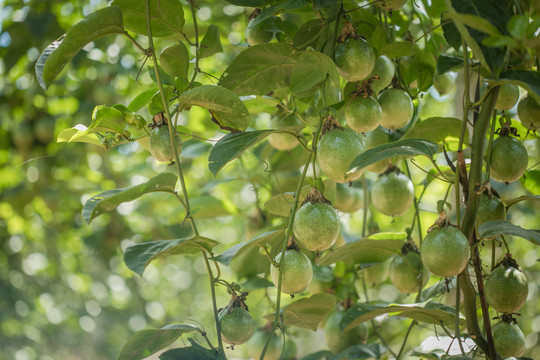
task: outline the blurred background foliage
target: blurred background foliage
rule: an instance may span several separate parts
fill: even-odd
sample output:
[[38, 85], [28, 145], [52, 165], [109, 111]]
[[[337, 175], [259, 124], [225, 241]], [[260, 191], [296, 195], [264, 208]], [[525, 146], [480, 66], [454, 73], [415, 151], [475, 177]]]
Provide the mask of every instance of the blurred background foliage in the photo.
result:
[[[114, 359], [130, 335], [141, 329], [175, 323], [200, 323], [212, 334], [211, 304], [205, 267], [200, 257], [173, 257], [151, 264], [142, 278], [129, 271], [123, 263], [123, 250], [132, 243], [180, 237], [187, 230], [181, 227], [184, 214], [174, 198], [163, 194], [148, 195], [94, 221], [91, 226], [86, 225], [81, 214], [82, 205], [89, 197], [105, 190], [135, 185], [163, 171], [171, 171], [166, 165], [155, 162], [150, 154], [134, 143], [105, 150], [83, 143], [59, 144], [54, 140], [60, 131], [78, 124], [89, 124], [93, 108], [98, 105], [127, 104], [137, 95], [153, 85], [142, 57], [123, 37], [104, 37], [85, 47], [58, 80], [45, 92], [35, 80], [34, 64], [42, 49], [90, 12], [107, 5], [107, 1], [0, 0], [0, 273], [0, 359], [30, 360], [75, 359]], [[182, 115], [181, 123], [199, 137], [186, 140], [182, 157], [188, 186], [201, 234], [221, 241], [217, 254], [236, 243], [247, 240], [271, 227], [283, 224], [283, 219], [265, 216], [260, 208], [271, 195], [294, 189], [304, 154], [300, 147], [285, 155], [274, 150], [265, 141], [215, 178], [207, 171], [207, 155], [215, 140], [223, 135], [203, 110], [195, 108]], [[197, 15], [202, 31], [210, 24], [219, 26], [224, 52], [202, 61], [200, 65], [204, 72], [218, 77], [236, 54], [247, 46], [243, 33], [249, 14], [247, 9], [219, 1], [201, 1]], [[528, 355], [540, 354], [540, 322], [538, 249], [521, 238], [509, 240], [512, 252], [526, 271], [531, 289], [528, 302], [521, 312], [520, 325], [527, 337]], [[423, 98], [419, 117], [460, 116], [459, 89], [441, 98], [432, 88]], [[526, 228], [540, 228], [538, 202], [526, 201], [512, 207], [508, 216], [511, 222]], [[429, 184], [421, 204], [423, 233], [436, 219], [436, 204], [447, 188], [436, 181]], [[369, 217], [369, 231], [404, 231], [412, 221], [413, 210], [395, 219], [371, 211]], [[264, 323], [262, 316], [270, 312], [276, 294], [272, 288], [254, 290], [248, 299], [252, 315], [261, 327]], [[320, 333], [293, 329], [300, 355], [325, 347]], [[413, 302], [386, 282], [369, 290], [370, 300]], [[341, 287], [354, 287], [355, 278], [342, 279], [343, 269], [322, 269], [311, 291], [324, 290], [333, 273]], [[357, 238], [361, 232], [363, 215], [361, 210], [353, 215], [341, 214], [344, 241]], [[509, 185], [494, 184], [504, 200], [539, 190], [537, 181], [528, 185], [528, 191], [520, 182]], [[399, 321], [384, 330], [391, 345], [398, 346], [409, 322]], [[253, 128], [269, 127], [271, 114], [251, 108]], [[421, 327], [412, 333], [412, 343], [419, 344], [433, 334], [433, 328]], [[530, 167], [539, 161], [538, 140], [526, 141], [531, 156]], [[414, 182], [420, 190], [426, 178], [422, 171], [412, 168]], [[299, 23], [313, 17], [312, 13], [287, 14]], [[218, 302], [222, 307], [229, 301], [224, 289], [218, 289]], [[224, 267], [225, 279], [241, 282], [242, 278]], [[186, 15], [186, 34], [191, 38], [193, 28], [190, 16]], [[200, 75], [199, 82], [213, 83], [213, 77]], [[420, 34], [419, 24], [411, 24], [409, 31]], [[435, 30], [432, 47], [443, 36]], [[231, 356], [242, 357], [241, 346]], [[369, 173], [366, 180], [368, 184], [377, 178]], [[250, 272], [238, 265], [236, 271], [245, 274]], [[161, 48], [169, 43], [161, 39], [156, 45]], [[139, 36], [138, 41], [145, 46], [146, 39]], [[142, 112], [148, 123], [151, 115]], [[430, 285], [439, 281], [432, 277]]]

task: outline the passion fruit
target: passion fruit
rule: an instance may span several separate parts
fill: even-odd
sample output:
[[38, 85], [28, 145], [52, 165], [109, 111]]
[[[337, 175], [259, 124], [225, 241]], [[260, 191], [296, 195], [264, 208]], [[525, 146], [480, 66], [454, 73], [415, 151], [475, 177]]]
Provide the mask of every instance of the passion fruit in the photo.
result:
[[252, 46], [260, 44], [267, 43], [272, 39], [274, 33], [262, 29], [261, 24], [255, 25], [255, 19], [251, 19], [248, 24], [245, 30], [245, 37], [248, 44]]
[[382, 119], [382, 112], [381, 107], [376, 99], [371, 96], [364, 97], [362, 96], [357, 96], [350, 99], [345, 108], [345, 117], [349, 127], [359, 133], [372, 131], [378, 127]]
[[420, 254], [415, 251], [409, 251], [398, 256], [394, 256], [391, 261], [390, 264], [389, 276], [392, 283], [401, 293], [408, 294], [417, 292], [418, 290], [426, 284], [429, 279], [429, 273], [423, 265]]
[[526, 278], [521, 270], [512, 266], [506, 266], [502, 264], [492, 271], [485, 282], [485, 288], [486, 298], [489, 304], [497, 311], [503, 313], [515, 313], [525, 304], [528, 294], [528, 283]]
[[320, 251], [328, 249], [336, 242], [340, 229], [340, 225], [339, 218], [335, 210], [328, 204], [320, 202], [314, 203], [307, 202], [297, 211], [293, 226], [293, 230], [297, 243], [304, 248], [311, 251]]
[[239, 306], [233, 306], [222, 309], [218, 315], [222, 337], [224, 341], [232, 345], [238, 345], [244, 343], [250, 339], [255, 329], [253, 320], [247, 310]]
[[[379, 127], [373, 131], [366, 134], [365, 140], [365, 144], [366, 150], [373, 148], [379, 145], [385, 144], [389, 142], [388, 134], [380, 127]], [[384, 159], [376, 162], [366, 167], [366, 170], [379, 174], [386, 170], [391, 163], [390, 159]]]
[[273, 147], [277, 150], [284, 151], [288, 151], [294, 149], [299, 144], [297, 139], [293, 135], [286, 133], [273, 133], [268, 136], [268, 141], [271, 145]]
[[509, 84], [501, 84], [499, 92], [495, 106], [495, 109], [500, 110], [509, 110], [513, 108], [519, 99], [519, 88], [517, 85]]
[[480, 200], [477, 217], [476, 218], [476, 226], [477, 228], [486, 222], [490, 221], [505, 220], [506, 216], [506, 211], [505, 207], [499, 197], [493, 196], [491, 198], [486, 194], [484, 193], [480, 195]]
[[377, 210], [386, 215], [393, 216], [399, 216], [409, 209], [413, 202], [414, 198], [414, 187], [412, 181], [404, 174], [395, 172], [391, 172], [387, 174], [380, 176], [373, 185], [371, 192], [371, 197], [373, 204]]
[[[282, 276], [281, 292], [288, 294], [296, 294], [305, 290], [311, 282], [313, 275], [312, 265], [308, 257], [301, 251], [294, 249], [290, 249], [285, 251], [284, 257], [279, 268], [272, 265], [271, 264], [270, 271], [272, 281], [277, 288], [278, 284], [280, 268], [283, 273]], [[273, 259], [278, 264], [281, 260], [281, 252]]]
[[501, 136], [493, 141], [492, 146], [490, 169], [490, 175], [494, 180], [507, 183], [517, 181], [525, 173], [528, 163], [528, 154], [524, 145], [517, 139], [511, 136]]
[[408, 94], [404, 90], [398, 89], [387, 89], [379, 94], [378, 101], [382, 110], [382, 119], [380, 125], [386, 128], [394, 130], [402, 128], [409, 123], [412, 118], [414, 110], [413, 102]]
[[520, 101], [517, 108], [517, 113], [522, 124], [527, 128], [531, 130], [536, 130], [540, 129], [540, 105], [530, 96], [528, 95]]
[[364, 39], [360, 38], [349, 37], [344, 41], [337, 44], [334, 54], [334, 60], [340, 75], [347, 81], [354, 82], [363, 80], [369, 76], [375, 65], [376, 57], [373, 49]]
[[503, 358], [514, 357], [520, 357], [525, 352], [526, 348], [525, 336], [518, 325], [511, 322], [501, 321], [493, 326], [492, 330], [495, 347], [497, 351]]
[[[149, 143], [149, 148], [151, 153], [156, 160], [163, 162], [169, 162], [173, 161], [175, 157], [174, 154], [170, 139], [168, 126], [161, 126], [153, 129], [150, 134]], [[182, 150], [183, 144], [181, 139], [178, 134], [175, 133], [174, 138], [176, 143], [176, 147], [178, 155], [180, 155]]]
[[421, 254], [423, 264], [430, 272], [437, 276], [452, 277], [461, 273], [466, 266], [470, 257], [470, 252], [468, 240], [460, 230], [452, 226], [443, 226], [429, 232], [422, 243]]
[[354, 213], [363, 207], [364, 199], [364, 193], [362, 189], [349, 186], [345, 184], [337, 184], [336, 189], [336, 200], [333, 204], [334, 207], [339, 210], [346, 213]]
[[376, 59], [374, 68], [372, 72], [369, 77], [376, 76], [380, 77], [378, 79], [374, 79], [371, 85], [374, 92], [377, 93], [385, 88], [390, 85], [395, 73], [395, 66], [392, 60], [385, 55], [381, 55]]

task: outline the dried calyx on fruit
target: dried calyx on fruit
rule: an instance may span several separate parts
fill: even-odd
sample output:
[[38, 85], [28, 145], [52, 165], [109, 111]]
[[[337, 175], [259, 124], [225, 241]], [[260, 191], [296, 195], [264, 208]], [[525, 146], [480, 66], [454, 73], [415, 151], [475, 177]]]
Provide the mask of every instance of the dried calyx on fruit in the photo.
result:
[[254, 322], [248, 311], [248, 307], [245, 303], [245, 298], [247, 294], [240, 292], [240, 297], [233, 289], [231, 300], [225, 308], [221, 309], [218, 315], [222, 337], [225, 342], [234, 346], [245, 343], [252, 335], [254, 331]]
[[357, 83], [358, 90], [351, 93], [345, 108], [345, 117], [349, 127], [359, 133], [368, 132], [376, 129], [382, 121], [382, 109], [377, 100], [373, 96], [373, 91], [371, 87], [371, 83], [380, 77], [376, 76], [373, 76], [359, 86]]
[[334, 53], [334, 60], [340, 75], [347, 81], [351, 82], [362, 81], [370, 75], [375, 65], [376, 56], [374, 51], [367, 41], [357, 35], [351, 23], [346, 23], [343, 29]]
[[528, 294], [528, 282], [521, 268], [513, 258], [511, 254], [506, 254], [505, 258], [500, 262], [496, 266], [489, 275], [485, 282], [485, 288], [486, 298], [489, 304], [497, 311], [503, 313], [515, 313], [525, 304]]

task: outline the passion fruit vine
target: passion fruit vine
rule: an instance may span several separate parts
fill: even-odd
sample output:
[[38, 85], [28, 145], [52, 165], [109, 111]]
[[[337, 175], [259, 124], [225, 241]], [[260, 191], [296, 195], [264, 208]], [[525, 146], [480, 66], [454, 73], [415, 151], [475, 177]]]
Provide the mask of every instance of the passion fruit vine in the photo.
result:
[[[151, 153], [156, 160], [163, 162], [169, 162], [173, 161], [175, 157], [171, 143], [169, 130], [167, 125], [161, 125], [163, 126], [156, 127], [151, 131], [149, 139], [149, 148]], [[178, 134], [175, 133], [173, 138], [176, 143], [176, 149], [179, 156], [182, 151], [183, 146], [182, 141]]]
[[[304, 253], [297, 249], [292, 248], [285, 251], [284, 257], [278, 269], [276, 266], [271, 265], [270, 272], [272, 281], [276, 287], [278, 286], [279, 274], [280, 270], [283, 272], [282, 277], [281, 292], [288, 294], [296, 294], [301, 292], [307, 288], [311, 282], [313, 275], [313, 271], [311, 263], [308, 257]], [[281, 252], [273, 259], [277, 264], [281, 259]]]
[[255, 328], [254, 322], [248, 311], [243, 298], [238, 296], [233, 292], [231, 300], [227, 307], [221, 310], [218, 315], [222, 337], [225, 342], [232, 345], [236, 345], [243, 344], [251, 338]]
[[489, 275], [485, 282], [485, 288], [486, 298], [489, 304], [497, 311], [503, 313], [515, 313], [525, 304], [528, 294], [528, 283], [526, 278], [518, 264], [512, 258], [508, 253], [505, 258], [501, 262]]

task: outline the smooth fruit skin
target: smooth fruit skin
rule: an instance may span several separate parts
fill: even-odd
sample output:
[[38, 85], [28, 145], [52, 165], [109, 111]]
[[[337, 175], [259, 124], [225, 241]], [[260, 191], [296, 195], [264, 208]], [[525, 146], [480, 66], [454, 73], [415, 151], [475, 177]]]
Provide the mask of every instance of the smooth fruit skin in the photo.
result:
[[389, 275], [390, 265], [390, 261], [387, 260], [381, 263], [366, 268], [362, 270], [363, 275], [367, 285], [372, 286], [378, 285], [383, 282], [387, 279]]
[[293, 231], [298, 244], [304, 248], [311, 251], [320, 251], [328, 249], [336, 242], [340, 229], [340, 225], [339, 218], [335, 210], [330, 205], [323, 203], [318, 203], [312, 204], [309, 201], [298, 210], [293, 225]]
[[336, 200], [333, 204], [334, 207], [339, 210], [346, 213], [354, 213], [363, 207], [364, 197], [364, 193], [361, 188], [357, 188], [351, 187], [345, 184], [337, 184], [336, 189]]
[[251, 338], [255, 328], [254, 322], [248, 311], [240, 307], [233, 307], [230, 311], [226, 308], [221, 311], [218, 316], [219, 319], [222, 337], [224, 341], [232, 345], [237, 345], [242, 344]]
[[414, 187], [412, 181], [405, 175], [401, 173], [392, 172], [390, 173], [379, 177], [373, 185], [371, 192], [371, 197], [373, 204], [377, 210], [386, 215], [391, 216], [398, 216], [404, 213], [412, 205], [414, 198]]
[[369, 77], [376, 75], [380, 78], [373, 80], [372, 85], [372, 90], [376, 93], [380, 92], [383, 89], [390, 85], [395, 73], [395, 66], [392, 60], [383, 54], [382, 56], [377, 57], [374, 68], [372, 72]]
[[[171, 145], [168, 127], [167, 126], [155, 127], [151, 132], [149, 140], [150, 151], [156, 160], [163, 162], [169, 162], [174, 160], [173, 149]], [[181, 153], [183, 145], [181, 140], [178, 134], [175, 134], [175, 138], [178, 155]]]
[[294, 149], [299, 144], [297, 139], [293, 136], [289, 134], [285, 133], [273, 133], [268, 136], [268, 141], [271, 145], [273, 147], [278, 150], [283, 151], [288, 151]]
[[324, 329], [326, 343], [331, 351], [336, 354], [347, 348], [347, 347], [365, 342], [368, 334], [366, 325], [363, 323], [356, 327], [344, 333], [340, 329], [339, 325], [345, 313], [346, 312], [334, 310], [328, 317], [325, 322]]
[[396, 256], [391, 260], [390, 265], [389, 276], [392, 283], [401, 293], [408, 294], [417, 292], [420, 287], [420, 281], [424, 285], [426, 284], [429, 278], [429, 273], [423, 265], [420, 254], [414, 251], [410, 251], [404, 255]]
[[528, 282], [523, 272], [511, 266], [507, 267], [501, 265], [493, 270], [485, 282], [485, 286], [486, 298], [489, 304], [497, 311], [503, 313], [515, 313], [525, 304], [528, 294]]
[[509, 110], [513, 108], [519, 99], [519, 88], [517, 85], [509, 84], [501, 84], [499, 92], [495, 106], [495, 109], [500, 110]]
[[519, 102], [517, 109], [517, 113], [522, 124], [526, 127], [531, 130], [536, 130], [540, 129], [540, 106], [531, 96], [527, 96]]
[[455, 80], [451, 73], [447, 72], [446, 73], [434, 75], [433, 80], [433, 86], [441, 96], [443, 96], [449, 93], [455, 86]]
[[518, 325], [512, 323], [501, 321], [493, 326], [492, 330], [493, 334], [493, 338], [497, 352], [504, 358], [511, 357], [520, 357], [526, 351], [525, 337]]
[[[262, 331], [256, 331], [248, 342], [247, 345], [247, 351], [249, 356], [254, 359], [259, 359], [268, 337], [268, 332]], [[283, 350], [283, 341], [281, 337], [274, 334], [272, 337], [264, 358], [266, 360], [279, 360]]]
[[403, 127], [408, 124], [412, 118], [414, 110], [413, 102], [410, 97], [405, 91], [398, 89], [388, 89], [380, 93], [378, 100], [382, 110], [382, 119], [380, 125], [386, 128], [395, 130]]
[[407, 0], [386, 0], [382, 1], [376, 2], [373, 3], [380, 7], [384, 10], [388, 11], [392, 11], [400, 9], [405, 4]]
[[249, 22], [245, 30], [245, 38], [249, 45], [253, 46], [259, 44], [267, 43], [271, 40], [273, 36], [273, 32], [266, 31], [260, 28], [260, 24], [254, 27], [254, 19], [249, 21]]
[[[270, 271], [272, 281], [277, 288], [278, 284], [280, 268], [283, 271], [281, 292], [288, 294], [296, 294], [301, 292], [307, 288], [311, 282], [313, 275], [312, 265], [308, 257], [301, 251], [293, 249], [285, 250], [285, 255], [280, 267], [279, 269], [272, 265], [271, 264]], [[281, 261], [281, 252], [275, 257], [274, 261], [278, 263]]]
[[363, 80], [370, 75], [375, 65], [376, 56], [371, 46], [363, 38], [353, 38], [349, 37], [343, 42], [337, 44], [334, 55], [334, 60], [338, 70], [343, 79], [350, 82], [354, 82]]
[[510, 136], [501, 136], [494, 140], [492, 144], [492, 148], [490, 168], [490, 175], [494, 180], [502, 182], [511, 182], [519, 180], [523, 174], [524, 174], [528, 164], [528, 154], [524, 145], [518, 140]]
[[382, 110], [377, 100], [371, 96], [364, 98], [360, 95], [349, 100], [345, 109], [345, 116], [348, 126], [357, 132], [368, 132], [377, 128], [382, 120]]
[[468, 240], [460, 230], [454, 227], [450, 226], [432, 230], [426, 236], [422, 244], [421, 255], [424, 266], [433, 274], [439, 276], [452, 277], [461, 273], [466, 266], [470, 257], [470, 252]]
[[480, 194], [480, 202], [476, 219], [476, 226], [477, 228], [486, 222], [491, 221], [502, 220], [506, 220], [506, 212], [505, 207], [501, 200], [498, 197], [494, 196], [490, 199], [487, 194]]
[[[373, 148], [379, 145], [385, 144], [389, 142], [388, 135], [381, 127], [379, 127], [373, 131], [366, 134], [365, 141], [365, 146], [366, 150]], [[390, 162], [389, 159], [383, 159], [372, 164], [366, 167], [368, 171], [380, 174], [388, 168]]]
[[347, 174], [350, 166], [353, 160], [364, 151], [364, 143], [360, 135], [354, 131], [346, 128], [342, 129], [337, 128], [324, 134], [319, 142], [317, 157], [319, 165], [324, 173], [332, 180], [339, 183], [344, 183], [349, 181], [353, 181], [359, 178], [363, 172], [363, 169], [351, 174]]

